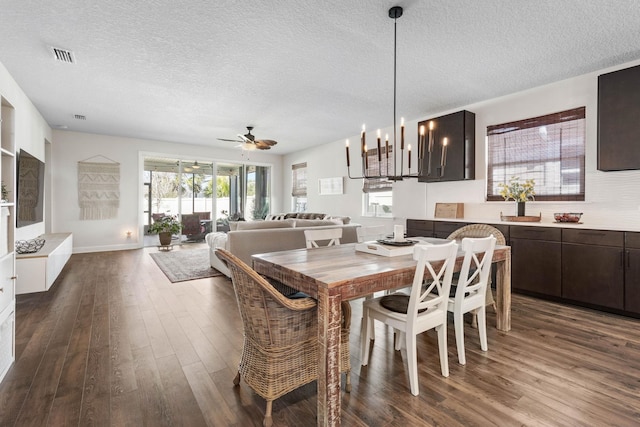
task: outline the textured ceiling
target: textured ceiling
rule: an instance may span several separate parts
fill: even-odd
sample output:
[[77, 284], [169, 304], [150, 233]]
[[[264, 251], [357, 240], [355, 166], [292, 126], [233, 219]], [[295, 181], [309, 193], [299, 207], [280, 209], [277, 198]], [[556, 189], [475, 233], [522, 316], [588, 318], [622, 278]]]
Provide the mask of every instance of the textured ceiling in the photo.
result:
[[[398, 114], [410, 120], [424, 118], [445, 110], [575, 76], [640, 58], [640, 8], [636, 0], [527, 0], [372, 1], [368, 0], [170, 1], [2, 0], [0, 11], [0, 60], [52, 127], [63, 127], [76, 131], [199, 144], [229, 148], [232, 143], [216, 141], [216, 137], [232, 139], [252, 124], [257, 138], [279, 140], [272, 153], [281, 154], [359, 134], [363, 122], [371, 129], [389, 126], [393, 121], [393, 22], [386, 13], [392, 5], [404, 6], [404, 16], [398, 20]], [[50, 46], [73, 50], [77, 64], [66, 64], [54, 61]], [[73, 118], [76, 113], [87, 117], [84, 121]]]

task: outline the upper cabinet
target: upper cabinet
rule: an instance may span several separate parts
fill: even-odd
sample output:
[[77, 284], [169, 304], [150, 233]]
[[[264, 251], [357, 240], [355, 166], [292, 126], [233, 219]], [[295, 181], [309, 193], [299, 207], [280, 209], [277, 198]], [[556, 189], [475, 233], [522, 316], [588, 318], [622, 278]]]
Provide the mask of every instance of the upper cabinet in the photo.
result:
[[422, 160], [422, 172], [419, 182], [432, 182], [470, 180], [475, 179], [475, 114], [465, 110], [458, 112], [427, 120], [418, 123], [418, 134], [420, 139], [422, 131], [424, 135], [424, 154]]
[[640, 65], [598, 76], [598, 147], [597, 170], [610, 171], [640, 169], [640, 144], [638, 144], [638, 135], [640, 135], [640, 92]]

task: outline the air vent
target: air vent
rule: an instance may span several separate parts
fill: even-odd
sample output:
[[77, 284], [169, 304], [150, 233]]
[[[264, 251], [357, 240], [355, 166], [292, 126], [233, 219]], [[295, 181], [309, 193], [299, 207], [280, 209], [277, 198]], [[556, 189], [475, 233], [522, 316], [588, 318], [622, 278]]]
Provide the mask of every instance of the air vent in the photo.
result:
[[86, 116], [77, 114], [75, 114], [74, 117], [75, 119], [80, 120], [86, 120]]
[[54, 58], [58, 61], [66, 63], [74, 64], [76, 62], [75, 59], [73, 52], [64, 49], [53, 47], [52, 46], [53, 55], [54, 53]]

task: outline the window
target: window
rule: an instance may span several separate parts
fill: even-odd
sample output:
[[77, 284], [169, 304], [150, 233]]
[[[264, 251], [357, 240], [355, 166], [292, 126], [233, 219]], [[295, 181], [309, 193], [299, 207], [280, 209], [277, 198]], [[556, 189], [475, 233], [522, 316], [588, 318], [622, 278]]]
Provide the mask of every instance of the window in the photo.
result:
[[522, 181], [529, 179], [535, 179], [535, 200], [544, 201], [584, 201], [585, 194], [585, 106], [575, 109], [533, 118], [487, 127], [488, 164], [487, 179], [487, 200], [504, 200], [499, 194], [499, 183], [508, 183], [511, 177], [518, 177]]
[[305, 212], [307, 207], [307, 163], [301, 163], [292, 165], [292, 208], [294, 212]]
[[[363, 216], [380, 217], [392, 217], [392, 202], [393, 198], [392, 187], [393, 183], [385, 178], [369, 178], [363, 180]], [[380, 155], [380, 162], [378, 159], [378, 151], [376, 148], [367, 150], [367, 159], [366, 176], [372, 176], [387, 175], [389, 162], [394, 161], [390, 158], [386, 161], [386, 149], [382, 147]], [[389, 153], [390, 155], [393, 147], [389, 147]]]

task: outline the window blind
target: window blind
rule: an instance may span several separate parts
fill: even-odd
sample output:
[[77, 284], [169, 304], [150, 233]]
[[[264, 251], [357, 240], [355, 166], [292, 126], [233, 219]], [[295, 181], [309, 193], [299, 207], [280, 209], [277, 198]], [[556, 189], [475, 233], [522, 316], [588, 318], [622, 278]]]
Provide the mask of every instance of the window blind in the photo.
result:
[[585, 106], [574, 109], [542, 116], [487, 127], [488, 159], [487, 184], [487, 200], [503, 200], [499, 193], [499, 183], [507, 183], [513, 177], [518, 177], [521, 182], [528, 179], [535, 179], [535, 200], [561, 201], [584, 200], [585, 194]]
[[301, 163], [292, 165], [292, 197], [307, 197], [307, 162]]
[[[367, 155], [368, 167], [366, 170], [366, 176], [370, 176], [373, 177], [383, 175], [388, 175], [388, 169], [392, 167], [393, 159], [391, 155], [393, 147], [389, 146], [389, 158], [387, 160], [386, 147], [381, 147], [380, 162], [378, 160], [378, 149], [375, 148], [367, 150]], [[363, 180], [363, 192], [368, 193], [375, 192], [392, 191], [392, 182], [385, 178], [369, 178]]]

